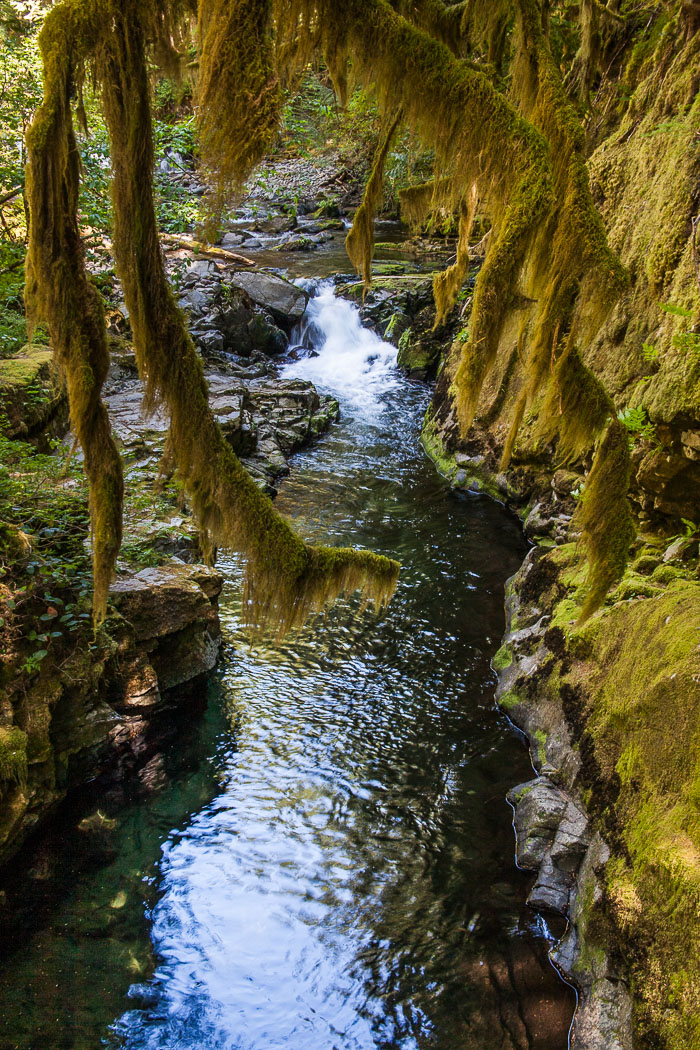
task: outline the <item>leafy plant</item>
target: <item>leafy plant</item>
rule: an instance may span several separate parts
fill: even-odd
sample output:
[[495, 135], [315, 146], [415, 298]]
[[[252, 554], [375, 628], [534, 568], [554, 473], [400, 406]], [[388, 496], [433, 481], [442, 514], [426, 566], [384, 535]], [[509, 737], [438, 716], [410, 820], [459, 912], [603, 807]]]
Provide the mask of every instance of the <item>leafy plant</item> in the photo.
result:
[[[690, 328], [679, 332], [674, 335], [672, 340], [673, 346], [685, 353], [694, 354], [700, 354], [700, 334]], [[661, 308], [665, 313], [682, 318], [689, 319], [693, 317], [693, 310], [671, 303], [662, 303]]]
[[682, 307], [672, 303], [663, 303], [661, 306], [662, 311], [669, 314], [686, 318], [692, 317], [692, 312], [690, 309]]
[[657, 442], [656, 426], [649, 421], [646, 409], [642, 408], [628, 408], [618, 412], [618, 419], [626, 429], [632, 446], [639, 440]]
[[674, 336], [672, 341], [674, 346], [685, 353], [700, 354], [700, 334], [691, 331], [679, 332]]

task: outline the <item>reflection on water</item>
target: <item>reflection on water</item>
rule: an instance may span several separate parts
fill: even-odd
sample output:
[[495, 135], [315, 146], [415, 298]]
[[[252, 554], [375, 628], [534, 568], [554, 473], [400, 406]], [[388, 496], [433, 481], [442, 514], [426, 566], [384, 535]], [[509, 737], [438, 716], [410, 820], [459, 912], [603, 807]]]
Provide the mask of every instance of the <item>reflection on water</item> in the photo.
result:
[[[528, 878], [515, 870], [506, 789], [530, 774], [526, 754], [492, 706], [494, 677], [488, 664], [503, 628], [503, 582], [523, 557], [520, 531], [500, 507], [486, 500], [454, 498], [418, 450], [418, 429], [427, 394], [395, 373], [392, 349], [358, 327], [356, 312], [326, 290], [311, 303], [310, 318], [320, 354], [289, 367], [342, 399], [343, 421], [323, 443], [300, 457], [277, 502], [308, 539], [366, 546], [400, 557], [403, 567], [397, 596], [383, 618], [342, 605], [283, 645], [248, 644], [237, 619], [236, 563], [223, 563], [230, 580], [221, 603], [227, 650], [206, 720], [183, 728], [161, 771], [133, 798], [104, 809], [117, 823], [105, 836], [110, 855], [66, 878], [21, 952], [10, 954], [0, 974], [0, 1046], [118, 1047], [245, 1050], [424, 1050], [565, 1050], [573, 1000], [547, 963], [545, 934], [523, 904]], [[28, 1005], [22, 1023], [15, 1003], [23, 996]], [[82, 958], [90, 968], [76, 981]]]

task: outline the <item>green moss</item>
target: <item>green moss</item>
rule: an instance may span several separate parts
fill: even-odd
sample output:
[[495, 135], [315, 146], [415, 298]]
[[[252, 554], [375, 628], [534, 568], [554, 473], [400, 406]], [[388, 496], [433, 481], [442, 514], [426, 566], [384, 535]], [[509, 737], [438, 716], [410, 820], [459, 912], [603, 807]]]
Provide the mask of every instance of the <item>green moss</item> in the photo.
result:
[[583, 620], [600, 605], [611, 586], [622, 577], [627, 563], [629, 550], [635, 531], [627, 497], [630, 474], [629, 446], [626, 433], [616, 418], [612, 419], [597, 450], [593, 466], [586, 480], [586, 486], [574, 517], [574, 524], [580, 527], [589, 565], [588, 580], [588, 591], [581, 614]]
[[444, 272], [436, 274], [433, 281], [433, 291], [436, 310], [434, 329], [438, 328], [456, 301], [458, 294], [467, 278], [469, 267], [469, 244], [479, 199], [476, 181], [470, 188], [460, 205], [459, 232], [455, 263]]
[[614, 590], [611, 596], [613, 601], [625, 601], [636, 598], [643, 598], [654, 597], [660, 593], [661, 588], [655, 585], [645, 578], [632, 573], [625, 576], [618, 587]]
[[234, 188], [239, 188], [254, 165], [262, 159], [271, 146], [279, 126], [283, 101], [280, 82], [274, 67], [273, 44], [269, 29], [272, 6], [271, 0], [210, 0], [199, 5], [199, 42], [198, 98], [200, 117], [200, 137], [204, 161], [215, 190], [214, 205], [222, 202]]
[[108, 371], [109, 359], [102, 301], [85, 269], [83, 244], [78, 223], [79, 157], [72, 118], [72, 105], [75, 86], [106, 25], [104, 10], [97, 4], [66, 0], [48, 13], [40, 36], [45, 98], [35, 115], [27, 137], [28, 158], [27, 194], [31, 219], [26, 268], [26, 297], [30, 334], [37, 320], [47, 323], [58, 367], [65, 374], [71, 421], [84, 452], [85, 471], [89, 479], [93, 548], [94, 603], [95, 618], [98, 623], [105, 615], [108, 590], [121, 540], [123, 482], [120, 457], [112, 437], [110, 423], [100, 395]]
[[429, 409], [425, 418], [421, 432], [421, 443], [424, 450], [435, 466], [439, 473], [449, 481], [454, 477], [458, 469], [453, 455], [448, 452], [445, 448]]
[[532, 790], [532, 785], [524, 785], [518, 790], [512, 793], [512, 797], [517, 806]]
[[516, 692], [511, 690], [502, 695], [499, 699], [498, 702], [500, 708], [507, 713], [523, 703], [523, 699]]
[[682, 579], [687, 575], [682, 569], [676, 566], [665, 564], [661, 564], [654, 569], [651, 575], [651, 581], [657, 584], [664, 585], [668, 584], [676, 580]]
[[547, 759], [546, 752], [547, 734], [542, 730], [537, 730], [535, 733], [533, 738], [536, 745], [536, 751], [537, 759], [540, 765], [546, 764]]
[[17, 388], [26, 389], [31, 383], [45, 375], [53, 359], [53, 352], [45, 346], [27, 345], [18, 356], [6, 359], [0, 359], [0, 396], [4, 396]]
[[670, 1046], [693, 1046], [700, 1008], [700, 927], [696, 921], [700, 904], [700, 689], [700, 583], [677, 580], [644, 601], [620, 602], [596, 614], [578, 633], [586, 637], [589, 658], [575, 666], [568, 677], [585, 699], [585, 723], [598, 773], [597, 799], [605, 783], [613, 795], [616, 828], [622, 841], [618, 859], [608, 868], [607, 877], [612, 913], [629, 947], [641, 1030], [657, 1030]]
[[510, 647], [506, 645], [501, 646], [492, 659], [492, 666], [498, 673], [512, 664], [512, 653]]
[[27, 734], [14, 725], [9, 727], [0, 727], [0, 795], [6, 786], [22, 786], [26, 783], [27, 773]]

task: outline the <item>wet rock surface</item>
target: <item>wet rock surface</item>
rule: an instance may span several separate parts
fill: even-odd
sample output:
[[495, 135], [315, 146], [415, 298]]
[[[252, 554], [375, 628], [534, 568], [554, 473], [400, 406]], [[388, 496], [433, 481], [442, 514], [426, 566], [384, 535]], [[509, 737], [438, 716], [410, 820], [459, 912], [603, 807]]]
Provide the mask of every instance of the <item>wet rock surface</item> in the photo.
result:
[[603, 896], [602, 873], [611, 853], [600, 834], [594, 831], [580, 794], [581, 754], [573, 744], [571, 731], [561, 699], [537, 694], [537, 677], [558, 648], [559, 634], [535, 603], [551, 581], [541, 578], [539, 563], [544, 550], [533, 547], [516, 576], [507, 582], [507, 629], [503, 646], [495, 659], [498, 669], [497, 699], [512, 721], [527, 735], [537, 778], [513, 788], [508, 797], [514, 811], [517, 863], [536, 875], [527, 900], [534, 911], [564, 917], [568, 923], [566, 933], [550, 952], [551, 958], [563, 975], [578, 987], [579, 1000], [572, 1030], [572, 1044], [585, 1050], [629, 1050], [633, 1047], [632, 996], [626, 974], [619, 969], [598, 919]]

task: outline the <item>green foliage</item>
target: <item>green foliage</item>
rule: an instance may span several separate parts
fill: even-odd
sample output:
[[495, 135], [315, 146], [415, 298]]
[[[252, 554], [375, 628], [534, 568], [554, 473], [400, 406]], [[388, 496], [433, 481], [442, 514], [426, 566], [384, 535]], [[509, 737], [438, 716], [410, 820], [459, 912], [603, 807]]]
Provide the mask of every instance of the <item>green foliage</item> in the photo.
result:
[[[12, 597], [4, 602], [4, 618], [10, 612], [21, 631], [22, 669], [25, 674], [37, 673], [46, 658], [63, 645], [89, 633], [91, 621], [90, 600], [92, 585], [91, 558], [86, 544], [89, 528], [87, 488], [82, 470], [76, 465], [71, 471], [67, 453], [60, 456], [56, 442], [52, 454], [39, 454], [33, 446], [17, 441], [10, 441], [0, 433], [0, 593], [4, 587]], [[0, 616], [0, 633], [4, 625]]]
[[671, 303], [663, 303], [661, 306], [662, 311], [669, 314], [685, 318], [688, 318], [692, 316], [692, 312], [690, 309]]
[[284, 150], [291, 156], [306, 157], [313, 151], [322, 147], [329, 138], [338, 134], [339, 126], [339, 117], [333, 90], [316, 75], [308, 73], [303, 79], [298, 91], [292, 95], [288, 91], [282, 113], [281, 139]]
[[674, 334], [672, 341], [673, 346], [685, 353], [697, 355], [700, 355], [700, 334], [689, 330]]
[[[694, 355], [700, 355], [700, 333], [695, 331], [690, 327], [674, 334], [672, 338], [672, 345], [677, 349], [684, 353]], [[689, 308], [668, 302], [661, 304], [661, 310], [670, 315], [688, 320], [693, 317], [693, 311]]]
[[[4, 0], [0, 21], [0, 190], [8, 191], [24, 185], [24, 165], [26, 160], [25, 135], [32, 114], [41, 99], [41, 69], [36, 41], [41, 15], [35, 11], [27, 13], [27, 5], [15, 0]], [[18, 214], [21, 215], [21, 201], [20, 197]]]
[[628, 407], [618, 412], [618, 418], [628, 433], [631, 447], [635, 444], [638, 439], [657, 442], [656, 426], [649, 421], [646, 409], [640, 407], [634, 408]]
[[[195, 118], [191, 116], [184, 119], [176, 119], [168, 121], [153, 120], [155, 164], [154, 196], [159, 228], [165, 232], [176, 233], [193, 229], [202, 221], [203, 215], [199, 198], [193, 195], [187, 177], [179, 180], [173, 178], [173, 171], [179, 168], [185, 177], [191, 172], [197, 161], [199, 154], [196, 136]], [[167, 164], [167, 169], [163, 171], [163, 164]]]
[[66, 580], [73, 574], [89, 568], [89, 556], [84, 543], [89, 527], [86, 484], [79, 466], [69, 473], [68, 454], [55, 454], [61, 448], [53, 441], [54, 450], [49, 454], [39, 454], [31, 444], [8, 440], [0, 431], [0, 520], [14, 525], [31, 536], [33, 551], [37, 558], [64, 565]]
[[80, 214], [82, 224], [96, 231], [110, 235], [112, 230], [112, 209], [109, 186], [110, 171], [111, 167], [107, 132], [103, 121], [96, 110], [91, 117], [90, 135], [81, 137], [80, 148], [82, 167], [82, 175], [80, 191]]

